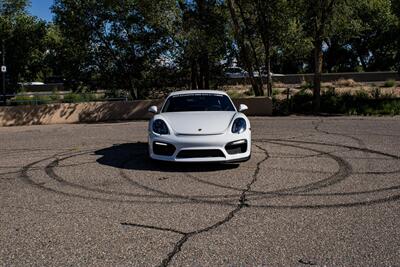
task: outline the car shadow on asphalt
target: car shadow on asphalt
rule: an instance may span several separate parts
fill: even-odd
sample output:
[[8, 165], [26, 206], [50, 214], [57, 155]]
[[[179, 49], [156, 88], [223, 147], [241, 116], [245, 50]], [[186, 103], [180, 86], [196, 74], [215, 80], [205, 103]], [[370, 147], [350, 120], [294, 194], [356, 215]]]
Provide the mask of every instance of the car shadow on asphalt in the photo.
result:
[[156, 161], [149, 158], [148, 153], [148, 144], [143, 142], [139, 142], [135, 143], [128, 143], [113, 145], [113, 146], [95, 151], [93, 154], [102, 156], [96, 160], [99, 164], [116, 168], [135, 170], [170, 172], [203, 172], [220, 171], [238, 168], [240, 164], [212, 163], [186, 163], [166, 162]]

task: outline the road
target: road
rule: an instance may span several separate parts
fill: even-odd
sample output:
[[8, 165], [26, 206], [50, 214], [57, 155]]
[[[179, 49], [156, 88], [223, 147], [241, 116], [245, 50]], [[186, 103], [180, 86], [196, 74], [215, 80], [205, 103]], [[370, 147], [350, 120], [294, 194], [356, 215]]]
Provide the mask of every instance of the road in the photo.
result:
[[11, 266], [248, 266], [398, 266], [400, 262], [400, 118], [336, 117], [286, 117], [282, 118], [252, 118], [253, 152], [251, 160], [240, 165], [181, 165], [153, 163], [146, 158], [146, 122], [36, 126], [0, 128], [0, 266]]

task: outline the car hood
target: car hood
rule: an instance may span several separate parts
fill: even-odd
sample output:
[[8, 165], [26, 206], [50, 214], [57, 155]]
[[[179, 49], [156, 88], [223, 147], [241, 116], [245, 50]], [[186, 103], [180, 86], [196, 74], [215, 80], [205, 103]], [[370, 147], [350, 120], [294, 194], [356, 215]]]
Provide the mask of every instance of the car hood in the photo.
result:
[[169, 112], [160, 114], [166, 121], [176, 134], [187, 135], [215, 135], [224, 133], [229, 126], [234, 117], [237, 112], [231, 111], [203, 111], [199, 112]]

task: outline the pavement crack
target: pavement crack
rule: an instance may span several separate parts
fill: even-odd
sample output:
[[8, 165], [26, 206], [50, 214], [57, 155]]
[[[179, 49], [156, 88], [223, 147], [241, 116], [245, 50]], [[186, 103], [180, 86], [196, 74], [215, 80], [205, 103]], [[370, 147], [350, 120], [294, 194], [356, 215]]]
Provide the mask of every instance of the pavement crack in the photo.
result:
[[188, 233], [173, 229], [169, 228], [160, 227], [147, 225], [131, 223], [129, 223], [124, 222], [120, 224], [123, 226], [127, 226], [132, 227], [143, 228], [147, 229], [163, 231], [170, 232], [182, 235], [187, 235]]
[[306, 260], [300, 259], [298, 262], [305, 265], [311, 265], [312, 266], [317, 265], [317, 263], [309, 260]]
[[207, 227], [203, 228], [190, 232], [185, 232], [169, 228], [130, 223], [121, 223], [121, 225], [128, 226], [151, 229], [154, 230], [170, 232], [182, 235], [180, 239], [174, 246], [171, 252], [164, 258], [159, 266], [164, 267], [168, 266], [176, 255], [181, 252], [182, 248], [187, 241], [191, 238], [197, 235], [205, 233], [215, 229], [227, 223], [233, 219], [236, 214], [244, 208], [251, 206], [248, 202], [247, 194], [251, 191], [251, 187], [256, 183], [261, 169], [261, 165], [270, 158], [270, 156], [267, 150], [258, 145], [254, 145], [259, 149], [262, 150], [265, 155], [263, 159], [257, 162], [256, 167], [252, 175], [251, 180], [247, 183], [245, 187], [242, 191], [238, 200], [238, 203], [235, 208], [229, 212], [225, 218]]

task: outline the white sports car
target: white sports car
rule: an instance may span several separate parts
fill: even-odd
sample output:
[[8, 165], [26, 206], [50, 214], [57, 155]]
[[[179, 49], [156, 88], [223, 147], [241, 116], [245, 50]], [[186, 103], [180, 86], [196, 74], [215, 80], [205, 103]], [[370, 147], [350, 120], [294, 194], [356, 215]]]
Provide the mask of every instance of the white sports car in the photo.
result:
[[225, 92], [206, 90], [194, 90], [190, 91], [185, 91], [175, 92], [169, 95], [163, 105], [159, 114], [156, 106], [149, 107], [149, 112], [155, 113], [154, 117], [150, 120], [148, 131], [149, 156], [153, 159], [165, 161], [186, 162], [239, 162], [249, 160], [251, 153], [251, 132], [250, 123], [246, 116], [241, 112], [247, 109], [247, 105], [241, 105], [238, 112], [233, 103], [229, 97]]

